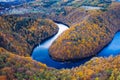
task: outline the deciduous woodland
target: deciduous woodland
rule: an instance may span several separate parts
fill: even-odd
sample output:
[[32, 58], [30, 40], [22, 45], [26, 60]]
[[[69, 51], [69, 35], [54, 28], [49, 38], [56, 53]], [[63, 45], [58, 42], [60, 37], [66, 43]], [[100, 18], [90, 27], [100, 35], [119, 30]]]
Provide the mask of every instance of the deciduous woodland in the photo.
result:
[[80, 22], [76, 24], [75, 25], [70, 27], [70, 29], [63, 33], [53, 44], [50, 48], [50, 54], [52, 57], [54, 59], [63, 61], [68, 60], [80, 59], [88, 57], [96, 54], [107, 44], [111, 41], [115, 33], [120, 29], [119, 24], [120, 26], [120, 18], [119, 13], [120, 15], [120, 9], [119, 7], [120, 5], [118, 5], [113, 4], [112, 6], [114, 5], [114, 7], [113, 7], [110, 6], [108, 10], [104, 12], [102, 11], [96, 11], [90, 12], [88, 16], [84, 17], [84, 19]]
[[[113, 0], [50, 0], [52, 1], [46, 0], [36, 0], [38, 1], [34, 1], [27, 3], [26, 3], [22, 5], [16, 6], [13, 8], [12, 6], [12, 10], [10, 10], [4, 13], [10, 15], [8, 14], [24, 15], [22, 16], [27, 15], [25, 16], [30, 15], [34, 15], [38, 17], [38, 16], [42, 18], [49, 18], [56, 21], [61, 21], [59, 22], [65, 23], [69, 25], [71, 25], [75, 24], [81, 20], [81, 19], [87, 15], [86, 11], [82, 8], [81, 10], [81, 6], [88, 6], [101, 7], [106, 8], [111, 4]], [[26, 8], [25, 9], [25, 10], [22, 9]]]
[[[58, 32], [58, 28], [56, 24], [51, 20], [49, 20], [52, 19], [56, 16], [63, 18], [65, 16], [65, 18], [63, 19], [56, 19], [59, 21], [63, 21], [70, 26], [70, 29], [63, 33], [53, 44], [50, 48], [50, 55], [51, 55], [53, 59], [64, 61], [74, 59], [80, 59], [94, 55], [98, 52], [106, 45], [111, 41], [114, 35], [120, 28], [120, 3], [113, 3], [107, 8], [103, 10], [89, 10], [79, 9], [79, 5], [74, 5], [78, 3], [74, 3], [73, 2], [74, 7], [74, 8], [69, 7], [66, 11], [68, 11], [69, 15], [65, 15], [58, 14], [53, 14], [52, 17], [45, 14], [44, 19], [43, 18], [43, 14], [39, 16], [37, 15], [32, 17], [32, 13], [30, 16], [23, 15], [25, 16], [5, 15], [0, 17], [0, 80], [120, 80], [120, 55], [113, 57], [111, 56], [107, 58], [99, 57], [101, 58], [95, 57], [93, 58], [84, 64], [74, 68], [70, 69], [60, 69], [60, 70], [53, 68], [49, 67], [42, 63], [34, 60], [30, 57], [30, 54], [34, 46], [35, 46], [44, 40], [54, 35]], [[91, 1], [92, 0], [89, 1], [85, 0], [86, 4], [91, 3], [91, 5], [98, 4], [97, 0]], [[45, 5], [43, 2], [43, 8], [48, 6], [52, 3], [49, 3], [49, 5]], [[99, 5], [100, 7], [104, 4], [100, 3]], [[44, 0], [46, 4], [48, 0]], [[70, 0], [62, 0], [65, 2]], [[104, 1], [109, 1], [107, 0], [101, 0]], [[78, 1], [78, 0], [75, 0], [75, 2]], [[77, 9], [73, 9], [77, 7]], [[47, 18], [51, 18], [49, 19], [45, 19]], [[74, 0], [69, 1], [71, 2]], [[73, 21], [76, 20], [76, 22]]]
[[103, 58], [94, 58], [83, 65], [80, 66], [75, 68], [69, 69], [63, 69], [59, 70], [47, 67], [46, 65], [39, 62], [37, 62], [33, 60], [29, 57], [19, 56], [5, 50], [6, 49], [0, 48], [0, 79], [5, 78], [2, 80], [6, 80], [7, 77], [7, 80], [15, 80], [13, 79], [22, 80], [22, 79], [29, 80], [119, 80], [120, 78], [120, 56], [115, 57]]
[[35, 18], [31, 16], [27, 17], [23, 17], [9, 16], [4, 16], [0, 17], [0, 39], [1, 43], [0, 41], [0, 46], [8, 50], [9, 51], [13, 52], [22, 56], [29, 56], [33, 48], [34, 47], [44, 40], [45, 39], [52, 36], [57, 33], [58, 29], [57, 25], [50, 20], [46, 19]]

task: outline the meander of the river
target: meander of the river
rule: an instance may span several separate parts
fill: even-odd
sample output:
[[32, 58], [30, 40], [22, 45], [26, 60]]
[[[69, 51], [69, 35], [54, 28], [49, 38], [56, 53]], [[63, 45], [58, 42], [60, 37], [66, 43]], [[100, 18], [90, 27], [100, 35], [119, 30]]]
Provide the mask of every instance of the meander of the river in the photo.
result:
[[[92, 57], [91, 57], [84, 59], [80, 59], [82, 60], [71, 62], [73, 61], [65, 62], [58, 62], [53, 60], [49, 55], [49, 48], [54, 41], [56, 39], [58, 39], [56, 38], [66, 30], [69, 29], [68, 26], [61, 24], [55, 23], [58, 25], [59, 29], [58, 33], [54, 36], [50, 38], [41, 44], [36, 47], [33, 51], [32, 56], [33, 59], [39, 62], [41, 62], [45, 64], [49, 67], [58, 68], [56, 69], [67, 68], [72, 68], [80, 65], [90, 60]], [[117, 32], [114, 37], [112, 41], [110, 41], [112, 42], [107, 45], [109, 46], [107, 46], [101, 51], [97, 54], [97, 57], [106, 57], [119, 55], [120, 51], [120, 32]]]

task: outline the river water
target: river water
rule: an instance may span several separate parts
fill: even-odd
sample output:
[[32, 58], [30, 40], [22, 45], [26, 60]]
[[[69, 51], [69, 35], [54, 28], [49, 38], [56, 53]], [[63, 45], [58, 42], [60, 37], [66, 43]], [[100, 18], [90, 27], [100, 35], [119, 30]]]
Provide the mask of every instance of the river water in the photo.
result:
[[[50, 67], [53, 67], [58, 69], [65, 68], [72, 68], [80, 65], [90, 60], [92, 57], [84, 59], [74, 62], [59, 62], [55, 61], [49, 56], [49, 52], [48, 50], [50, 46], [58, 36], [66, 30], [68, 29], [68, 27], [62, 24], [57, 24], [59, 28], [59, 32], [53, 37], [47, 40], [38, 46], [33, 50], [32, 57], [34, 60], [41, 62], [45, 64]], [[99, 53], [98, 53], [97, 57], [107, 57], [113, 55], [111, 56], [115, 56], [119, 54], [120, 52], [120, 32], [117, 32], [114, 37], [111, 43], [107, 46]]]
[[68, 29], [68, 26], [61, 24], [57, 24], [59, 28], [59, 30], [57, 34], [53, 37], [47, 40], [38, 46], [33, 50], [32, 57], [34, 60], [41, 62], [45, 64], [50, 67], [53, 67], [58, 69], [65, 68], [70, 68], [78, 66], [81, 64], [82, 64], [89, 60], [91, 58], [87, 58], [76, 62], [58, 62], [53, 60], [49, 55], [49, 51], [48, 51], [50, 46], [58, 36], [66, 30]]
[[98, 55], [100, 57], [106, 57], [113, 56], [120, 55], [120, 32], [117, 32], [114, 37], [110, 44], [103, 49]]

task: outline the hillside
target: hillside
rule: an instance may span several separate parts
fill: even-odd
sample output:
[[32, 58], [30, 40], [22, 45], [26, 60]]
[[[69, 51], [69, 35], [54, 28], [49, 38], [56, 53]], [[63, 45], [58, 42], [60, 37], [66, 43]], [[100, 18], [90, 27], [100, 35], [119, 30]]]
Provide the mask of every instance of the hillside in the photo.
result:
[[64, 69], [58, 70], [51, 68], [49, 68], [45, 65], [40, 63], [33, 60], [29, 57], [25, 57], [16, 55], [10, 52], [9, 52], [2, 48], [0, 48], [0, 79], [5, 80], [119, 80], [120, 78], [120, 65], [119, 60], [120, 62], [120, 56], [114, 57], [115, 58], [110, 57], [106, 59], [104, 58], [94, 58], [83, 65], [75, 68], [69, 69]]
[[[94, 57], [86, 63], [74, 68], [74, 67], [70, 69], [60, 69], [60, 70], [46, 66], [45, 64], [36, 61], [31, 58], [30, 55], [34, 47], [46, 39], [54, 35], [58, 32], [58, 28], [57, 26], [52, 20], [63, 22], [69, 25], [70, 29], [64, 32], [53, 44], [50, 48], [50, 55], [51, 55], [53, 59], [63, 61], [80, 59], [91, 56], [95, 55], [105, 46], [111, 41], [115, 33], [120, 30], [120, 3], [113, 3], [108, 9], [100, 10], [87, 10], [76, 7], [77, 6], [71, 7], [65, 7], [66, 14], [65, 14], [61, 12], [63, 8], [60, 8], [55, 15], [49, 10], [46, 14], [42, 13], [37, 13], [34, 17], [32, 13], [28, 15], [29, 14], [19, 15], [6, 15], [0, 16], [0, 80], [120, 80], [120, 55], [113, 57], [111, 56], [107, 58], [99, 57]], [[69, 1], [69, 0], [59, 0], [64, 2]], [[48, 4], [48, 0], [44, 0], [44, 2]], [[52, 11], [55, 11], [59, 8], [57, 8]], [[95, 1], [89, 0], [92, 2], [91, 3]], [[44, 6], [47, 8], [46, 4]], [[79, 0], [74, 0], [74, 1], [78, 1]], [[55, 1], [57, 0], [53, 0], [51, 1]], [[110, 0], [106, 0], [104, 1], [108, 1]], [[72, 2], [73, 0], [70, 0]], [[52, 14], [52, 16], [48, 16], [51, 15]], [[89, 1], [87, 2], [90, 3]], [[45, 19], [48, 18], [50, 19]]]
[[111, 41], [115, 33], [119, 30], [120, 30], [120, 26], [119, 28], [120, 22], [119, 23], [120, 19], [120, 4], [117, 4], [113, 3], [109, 8], [108, 10], [104, 12], [100, 11], [95, 11], [91, 13], [86, 17], [84, 17], [84, 20], [75, 25], [70, 27], [70, 29], [63, 33], [53, 44], [50, 48], [50, 55], [51, 55], [53, 59], [62, 61], [69, 60], [80, 59], [88, 57], [95, 55], [106, 45]]
[[33, 16], [28, 17], [24, 17], [8, 16], [1, 16], [0, 19], [0, 46], [8, 50], [9, 51], [13, 52], [22, 56], [29, 56], [31, 53], [33, 48], [39, 44], [39, 43], [48, 38], [56, 34], [58, 30], [58, 27], [57, 26], [53, 21], [46, 19], [35, 18], [34, 16], [32, 17]]
[[[31, 14], [42, 17], [43, 18], [48, 18], [50, 19], [59, 21], [65, 23], [69, 25], [69, 24], [72, 25], [70, 24], [75, 23], [74, 20], [77, 21], [76, 18], [76, 17], [81, 18], [77, 15], [80, 13], [82, 14], [83, 12], [79, 9], [81, 9], [81, 6], [87, 6], [102, 7], [106, 8], [106, 7], [110, 5], [112, 1], [110, 0], [50, 0], [52, 1], [44, 0], [36, 0], [38, 1], [34, 1], [26, 3], [25, 4], [12, 7], [10, 7], [10, 9], [5, 11], [5, 14], [11, 14], [22, 15], [31, 13]], [[68, 17], [72, 16], [73, 12], [75, 15], [73, 15], [72, 20]], [[83, 8], [82, 9], [83, 11]]]

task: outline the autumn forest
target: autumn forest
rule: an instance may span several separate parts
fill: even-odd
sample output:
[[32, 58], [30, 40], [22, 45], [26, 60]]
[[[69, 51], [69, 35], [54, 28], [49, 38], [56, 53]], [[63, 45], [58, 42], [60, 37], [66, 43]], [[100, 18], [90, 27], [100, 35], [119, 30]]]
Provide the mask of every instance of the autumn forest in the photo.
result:
[[[5, 1], [5, 2], [1, 0], [0, 3], [0, 80], [120, 80], [120, 53], [116, 56], [102, 57], [95, 56], [103, 49], [112, 41], [114, 36], [120, 29], [120, 3], [116, 0], [49, 0], [25, 0], [21, 2], [14, 0]], [[82, 60], [91, 57], [90, 60], [87, 61], [78, 66], [70, 68], [64, 68], [58, 69], [54, 67], [51, 67], [44, 63], [37, 60], [33, 59], [32, 55], [34, 51], [34, 49], [39, 47], [43, 43], [55, 36], [60, 30], [57, 24], [62, 24], [68, 27], [64, 32], [59, 35], [47, 50], [49, 58], [56, 62], [62, 64], [67, 63], [67, 64]], [[38, 53], [45, 55], [44, 51]], [[43, 61], [50, 62], [45, 60], [43, 56]], [[55, 63], [50, 63], [53, 64]]]

